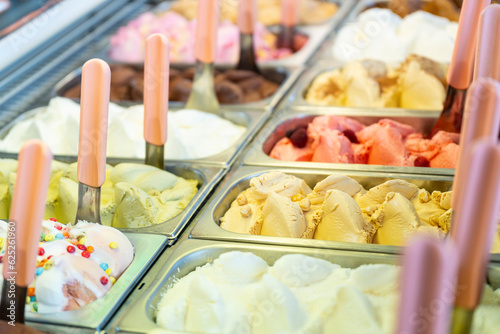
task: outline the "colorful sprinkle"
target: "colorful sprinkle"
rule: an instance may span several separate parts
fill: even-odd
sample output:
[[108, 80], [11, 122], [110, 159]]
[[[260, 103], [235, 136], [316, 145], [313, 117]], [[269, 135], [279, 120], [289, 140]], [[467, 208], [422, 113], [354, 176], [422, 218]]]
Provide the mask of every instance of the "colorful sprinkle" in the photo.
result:
[[117, 279], [112, 276], [110, 276], [109, 279], [112, 284], [115, 284], [116, 280]]
[[86, 240], [86, 239], [87, 238], [83, 237], [79, 239], [79, 243], [83, 245], [85, 244]]
[[33, 303], [33, 305], [32, 306], [34, 311], [37, 312], [38, 310], [38, 308], [37, 303]]
[[109, 245], [110, 248], [112, 249], [116, 249], [118, 246], [119, 245], [115, 242], [111, 242]]
[[90, 253], [87, 251], [83, 251], [81, 255], [86, 258], [89, 258], [90, 257]]
[[67, 246], [67, 251], [70, 253], [74, 253], [75, 251], [75, 247], [70, 245], [71, 246]]
[[69, 232], [65, 230], [65, 231], [62, 232], [63, 236], [68, 237], [69, 236]]
[[103, 271], [106, 271], [108, 268], [109, 267], [108, 264], [104, 263], [101, 263], [100, 266]]
[[46, 234], [44, 240], [47, 241], [52, 241], [54, 238], [55, 237], [51, 234]]
[[53, 217], [48, 219], [51, 221], [56, 222], [57, 222], [57, 219]]
[[78, 243], [77, 248], [83, 251], [85, 251], [87, 249], [85, 245], [79, 244]]
[[3, 256], [0, 256], [0, 263], [4, 262], [3, 261]]
[[90, 246], [88, 246], [86, 250], [90, 253], [93, 253], [94, 251], [94, 247]]
[[51, 255], [47, 257], [47, 260], [51, 259], [53, 256], [54, 255]]
[[38, 254], [39, 256], [43, 256], [45, 254], [45, 250], [41, 247], [39, 247]]
[[26, 300], [26, 304], [29, 304], [31, 300], [31, 297], [28, 297], [27, 295]]
[[35, 294], [35, 288], [31, 287], [29, 287], [27, 291], [27, 295], [30, 297], [34, 296]]
[[102, 285], [106, 285], [108, 282], [108, 278], [107, 278], [104, 276], [103, 275], [100, 279], [100, 281]]
[[44, 270], [43, 267], [38, 267], [36, 270], [36, 275], [38, 276], [42, 274]]
[[105, 270], [106, 274], [108, 274], [108, 276], [111, 274], [112, 270], [113, 269], [109, 268]]
[[55, 236], [56, 239], [64, 239], [64, 235], [61, 233], [57, 233]]
[[36, 300], [36, 297], [34, 296], [32, 297], [30, 297], [30, 301], [33, 302], [37, 301]]
[[40, 242], [46, 241], [45, 240], [45, 234], [42, 233], [40, 238]]
[[63, 227], [60, 225], [55, 225], [55, 228], [58, 230], [62, 230]]
[[45, 270], [49, 270], [52, 266], [50, 263], [46, 263], [43, 265], [43, 269]]

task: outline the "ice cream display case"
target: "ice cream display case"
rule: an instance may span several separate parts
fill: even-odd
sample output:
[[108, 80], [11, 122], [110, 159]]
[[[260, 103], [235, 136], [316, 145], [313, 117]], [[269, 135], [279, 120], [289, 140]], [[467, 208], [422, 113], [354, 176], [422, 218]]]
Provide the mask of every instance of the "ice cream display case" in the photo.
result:
[[[229, 173], [209, 202], [205, 205], [197, 223], [190, 235], [194, 238], [244, 242], [262, 244], [271, 244], [395, 254], [400, 252], [401, 248], [393, 245], [404, 244], [411, 231], [424, 230], [430, 234], [443, 237], [445, 230], [449, 229], [450, 215], [449, 200], [453, 177], [449, 176], [366, 172], [358, 171], [321, 170], [275, 167], [256, 167], [244, 166]], [[342, 216], [340, 226], [345, 224], [353, 226], [333, 233], [340, 235], [349, 230], [341, 242], [332, 240], [328, 227], [320, 231], [317, 227], [330, 210], [325, 195], [328, 189], [341, 189], [338, 198], [345, 198], [345, 203], [330, 204], [333, 208], [337, 207], [346, 209], [345, 215], [339, 212], [334, 213]], [[390, 211], [393, 206], [404, 208], [407, 218], [407, 226], [400, 225], [386, 235], [395, 235], [394, 239], [384, 237], [385, 232], [374, 236], [381, 219], [397, 220], [396, 216], [403, 214], [397, 209]], [[274, 186], [282, 197], [268, 196], [268, 191], [273, 192]], [[419, 229], [419, 225], [435, 225], [431, 228], [423, 227]], [[289, 196], [294, 199], [289, 202], [282, 199]], [[391, 192], [400, 195], [385, 197]], [[355, 242], [343, 242], [350, 239]], [[371, 242], [379, 242], [384, 244], [376, 244]], [[345, 194], [353, 195], [346, 198]]]
[[[316, 283], [319, 277], [325, 277], [325, 272], [319, 269], [318, 261], [325, 260], [341, 267], [355, 269], [360, 267], [359, 284], [369, 284], [369, 291], [378, 291], [384, 289], [386, 297], [393, 303], [394, 308], [398, 301], [398, 269], [391, 265], [400, 265], [400, 258], [394, 255], [382, 254], [373, 254], [362, 252], [349, 252], [341, 250], [324, 250], [272, 245], [253, 245], [246, 243], [222, 242], [213, 242], [201, 240], [186, 240], [181, 243], [161, 269], [158, 274], [135, 303], [123, 311], [123, 315], [112, 330], [129, 333], [144, 333], [161, 328], [157, 322], [169, 319], [173, 326], [184, 326], [195, 325], [184, 319], [179, 319], [172, 315], [164, 314], [165, 318], [157, 314], [159, 305], [162, 298], [169, 289], [198, 267], [202, 267], [223, 255], [233, 251], [259, 256], [263, 261], [254, 262], [248, 261], [252, 269], [239, 270], [237, 274], [250, 274], [259, 264], [259, 269], [266, 265], [271, 266], [280, 261], [284, 264], [286, 255], [290, 261], [293, 257], [304, 261], [282, 271], [278, 272], [276, 267], [270, 270], [271, 275], [283, 274], [287, 279], [284, 284], [298, 289], [302, 282], [312, 280]], [[258, 322], [252, 323], [257, 326], [266, 322], [262, 320], [266, 315], [265, 311], [272, 307], [274, 317], [297, 313], [278, 313], [276, 308], [281, 309], [274, 293], [282, 288], [275, 288], [269, 295], [261, 296], [262, 306], [260, 311], [255, 311]], [[493, 289], [497, 289], [500, 285], [499, 276], [500, 272], [498, 266], [491, 264], [488, 271], [488, 282]], [[383, 328], [395, 326], [396, 317], [385, 312], [384, 317], [390, 323], [384, 323]], [[379, 265], [378, 269], [385, 269], [384, 279], [377, 280], [368, 273], [373, 274]], [[361, 273], [362, 269], [367, 269], [365, 278]], [[355, 312], [363, 312], [361, 308], [354, 307]], [[173, 333], [178, 331], [162, 329], [167, 333]], [[395, 291], [395, 295], [388, 296], [391, 289]], [[228, 261], [223, 265], [219, 261], [219, 266], [229, 265]], [[245, 301], [250, 304], [253, 297]], [[306, 295], [314, 298], [309, 291]], [[294, 302], [289, 301], [289, 307]], [[313, 258], [306, 258], [302, 255], [308, 256]], [[314, 324], [319, 325], [317, 319]], [[244, 282], [238, 281], [241, 286]], [[218, 323], [212, 323], [215, 327]], [[331, 283], [328, 288], [332, 289]], [[367, 267], [363, 265], [373, 265]], [[299, 254], [295, 256], [290, 254]], [[350, 281], [353, 285], [358, 286]]]
[[[302, 74], [303, 67], [276, 67], [265, 65], [259, 67], [263, 75], [258, 75], [250, 72], [233, 70], [228, 66], [216, 66], [215, 87], [219, 101], [224, 108], [235, 110], [258, 109], [273, 110], [284, 96]], [[112, 77], [110, 101], [117, 103], [143, 103], [143, 81], [144, 65], [111, 63]], [[194, 73], [194, 67], [187, 65], [171, 65], [170, 72], [169, 104], [173, 108], [182, 108], [187, 100], [192, 89], [192, 81]], [[70, 98], [78, 100], [80, 96], [81, 67], [66, 76], [54, 88], [53, 95]]]
[[[245, 165], [251, 165], [280, 167], [313, 168], [339, 170], [364, 171], [399, 174], [404, 173], [412, 174], [453, 176], [454, 168], [435, 168], [431, 166], [455, 166], [458, 152], [458, 135], [446, 133], [432, 139], [426, 139], [422, 136], [428, 133], [439, 116], [439, 112], [423, 112], [398, 109], [375, 109], [315, 107], [307, 111], [300, 109], [296, 110], [282, 109], [267, 123], [249, 146], [248, 151], [242, 160]], [[302, 139], [296, 141], [292, 136]], [[390, 143], [396, 144], [392, 148]], [[339, 138], [338, 143], [334, 138]], [[376, 142], [379, 137], [380, 143]]]

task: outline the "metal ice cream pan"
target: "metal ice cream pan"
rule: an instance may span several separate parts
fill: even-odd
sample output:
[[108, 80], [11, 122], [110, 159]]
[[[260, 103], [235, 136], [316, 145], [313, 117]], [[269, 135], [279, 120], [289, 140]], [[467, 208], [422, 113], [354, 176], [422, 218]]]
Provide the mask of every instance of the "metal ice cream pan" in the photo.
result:
[[[258, 109], [273, 110], [301, 75], [303, 68], [298, 66], [291, 66], [287, 67], [279, 66], [261, 65], [260, 68], [265, 78], [280, 85], [278, 89], [270, 96], [262, 100], [247, 103], [235, 104], [221, 104], [221, 109], [237, 110]], [[68, 90], [81, 83], [81, 78], [82, 68], [80, 67], [67, 75], [55, 85], [51, 95], [63, 97]], [[130, 66], [138, 70], [144, 69], [144, 64], [122, 63], [110, 60], [110, 65], [123, 65]], [[185, 106], [185, 102], [173, 101], [169, 101], [169, 108], [181, 109]], [[178, 70], [185, 70], [194, 66], [189, 64], [172, 64], [171, 67]], [[133, 105], [143, 103], [139, 101], [126, 101], [111, 101], [123, 105]], [[235, 67], [234, 66], [216, 66], [217, 70], [225, 71]], [[72, 99], [78, 101], [80, 99]]]
[[220, 220], [230, 208], [231, 204], [241, 192], [249, 188], [250, 179], [269, 172], [278, 171], [301, 178], [312, 188], [320, 181], [333, 174], [347, 175], [357, 181], [367, 190], [392, 179], [402, 179], [431, 192], [435, 190], [442, 191], [450, 190], [453, 178], [449, 176], [441, 176], [406, 174], [380, 173], [357, 171], [321, 170], [308, 169], [256, 167], [244, 166], [234, 171], [231, 171], [202, 210], [197, 223], [191, 233], [191, 238], [246, 242], [261, 244], [270, 244], [309, 247], [328, 249], [351, 250], [378, 253], [398, 254], [402, 251], [403, 247], [375, 244], [367, 244], [309, 239], [278, 237], [246, 234], [231, 232], [220, 227]]
[[[301, 254], [326, 260], [345, 268], [355, 268], [367, 264], [378, 264], [401, 265], [401, 258], [395, 255], [381, 254], [370, 254], [362, 252], [353, 252], [338, 250], [324, 250], [309, 248], [301, 248], [284, 246], [254, 245], [243, 243], [220, 242], [196, 240], [191, 239], [181, 242], [155, 278], [150, 284], [137, 302], [133, 304], [127, 309], [117, 327], [112, 329], [118, 332], [145, 333], [159, 327], [156, 323], [156, 309], [162, 295], [168, 290], [168, 286], [192, 272], [198, 267], [212, 262], [224, 253], [232, 251], [250, 252], [264, 259], [270, 266], [281, 257], [288, 254]], [[495, 289], [500, 287], [500, 266], [490, 265], [488, 273], [488, 283]], [[171, 333], [179, 333], [175, 331], [165, 331]]]
[[389, 119], [410, 125], [417, 131], [425, 134], [429, 132], [439, 116], [439, 112], [431, 113], [424, 115], [417, 111], [401, 110], [398, 117], [382, 110], [376, 113], [358, 108], [323, 108], [317, 107], [308, 111], [283, 109], [268, 122], [251, 143], [243, 160], [243, 165], [310, 168], [356, 171], [379, 172], [385, 173], [439, 175], [450, 176], [454, 175], [454, 169], [442, 168], [418, 167], [388, 166], [377, 165], [357, 164], [329, 163], [284, 161], [272, 158], [269, 155], [276, 143], [282, 138], [286, 136], [287, 131], [295, 129], [299, 126], [304, 126], [308, 124], [317, 116], [330, 115], [345, 116], [356, 120], [365, 125], [375, 124], [382, 119]]
[[128, 268], [105, 295], [101, 298], [91, 303], [76, 310], [54, 313], [34, 313], [26, 312], [26, 318], [27, 324], [34, 327], [48, 325], [52, 325], [50, 331], [58, 332], [57, 326], [62, 326], [73, 327], [75, 331], [78, 328], [92, 329], [98, 332], [102, 329], [111, 318], [152, 264], [156, 259], [158, 255], [167, 245], [167, 237], [160, 235], [153, 235], [133, 233], [125, 233], [128, 238], [134, 247], [135, 253], [134, 259]]
[[[197, 182], [198, 191], [185, 208], [176, 216], [162, 223], [146, 227], [136, 228], [117, 228], [123, 232], [154, 234], [159, 234], [167, 236], [171, 244], [176, 240], [182, 230], [202, 205], [207, 197], [227, 172], [227, 169], [204, 165], [196, 164], [174, 163], [169, 163], [165, 165], [165, 170], [177, 176], [187, 179], [196, 180]], [[113, 166], [121, 163], [130, 162], [135, 163], [138, 161], [123, 159], [118, 159], [108, 158], [107, 163]], [[60, 157], [55, 159], [62, 162], [69, 163], [77, 162], [76, 158]], [[17, 155], [12, 155], [6, 156], [0, 153], [0, 158], [17, 158]]]
[[320, 75], [324, 73], [343, 68], [345, 64], [335, 60], [330, 61], [319, 61], [315, 66], [307, 68], [303, 73], [292, 91], [291, 91], [288, 105], [290, 109], [299, 110], [310, 110], [313, 108], [319, 107], [325, 109], [334, 108], [361, 109], [376, 115], [383, 114], [398, 116], [405, 113], [407, 111], [414, 112], [419, 115], [426, 116], [433, 116], [437, 113], [441, 113], [441, 109], [437, 110], [428, 110], [408, 109], [391, 107], [391, 108], [354, 107], [334, 106], [325, 106], [312, 103], [306, 100], [306, 96], [315, 79]]
[[[232, 111], [226, 110], [222, 110], [222, 117], [238, 125], [244, 126], [246, 129], [240, 138], [232, 145], [223, 151], [211, 156], [195, 159], [166, 159], [166, 163], [200, 164], [213, 165], [217, 167], [227, 167], [231, 165], [240, 153], [241, 150], [247, 145], [269, 116], [269, 112], [260, 110], [252, 110], [236, 110]], [[0, 128], [0, 139], [4, 139], [10, 131], [17, 123], [27, 119], [35, 117], [37, 113], [45, 110], [45, 107], [39, 107], [22, 113]], [[109, 157], [118, 160], [127, 160], [139, 163], [143, 163], [144, 159], [125, 157]], [[77, 161], [77, 156], [55, 155], [55, 159], [70, 160]], [[9, 158], [13, 158], [17, 157], [17, 153], [5, 152], [0, 150], [0, 157]]]

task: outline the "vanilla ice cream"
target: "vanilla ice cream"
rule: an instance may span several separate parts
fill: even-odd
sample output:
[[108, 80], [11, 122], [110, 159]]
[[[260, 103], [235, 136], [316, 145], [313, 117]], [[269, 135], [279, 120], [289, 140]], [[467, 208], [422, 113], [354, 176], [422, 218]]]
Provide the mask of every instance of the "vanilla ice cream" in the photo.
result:
[[390, 63], [402, 63], [408, 55], [415, 54], [426, 57], [441, 63], [450, 63], [458, 27], [457, 23], [441, 17], [422, 11], [418, 11], [408, 15], [403, 19], [388, 9], [373, 8], [360, 14], [356, 20], [348, 24], [336, 34], [333, 46], [333, 55], [335, 59], [345, 62], [355, 59], [364, 59], [368, 58]]
[[[237, 125], [216, 115], [196, 110], [185, 109], [177, 111], [169, 111], [168, 120], [167, 141], [165, 145], [165, 159], [198, 159], [214, 155], [229, 148], [238, 141], [245, 131], [245, 127]], [[48, 106], [30, 117], [15, 124], [4, 139], [0, 141], [0, 151], [17, 153], [24, 142], [30, 139], [40, 139], [46, 143], [54, 155], [77, 155], [78, 148], [80, 105], [69, 99], [57, 97], [51, 100]], [[107, 152], [107, 157], [140, 158], [145, 158], [144, 123], [144, 106], [140, 105], [124, 108], [110, 102], [108, 121]]]

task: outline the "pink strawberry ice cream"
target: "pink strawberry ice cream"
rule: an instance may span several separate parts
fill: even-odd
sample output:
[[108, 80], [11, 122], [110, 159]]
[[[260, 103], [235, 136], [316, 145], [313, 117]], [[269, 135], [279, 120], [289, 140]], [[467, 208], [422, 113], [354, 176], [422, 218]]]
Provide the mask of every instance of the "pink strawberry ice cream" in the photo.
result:
[[455, 168], [458, 155], [459, 134], [449, 133], [443, 131], [439, 132], [431, 139], [426, 139], [411, 126], [387, 119], [382, 119], [377, 123], [367, 126], [347, 117], [327, 115], [317, 117], [306, 127], [298, 128], [277, 142], [269, 155], [273, 158], [288, 161], [302, 161], [340, 163], [351, 163], [394, 166], [409, 166], [443, 168]]
[[[191, 63], [195, 62], [194, 52], [196, 20], [189, 20], [174, 12], [168, 12], [156, 15], [150, 12], [146, 12], [119, 29], [111, 38], [111, 45], [109, 55], [112, 60], [135, 63], [144, 62], [145, 40], [150, 34], [161, 33], [169, 39], [170, 45], [170, 61], [178, 63]], [[219, 27], [217, 38], [217, 46], [216, 63], [236, 63], [239, 58], [240, 31], [238, 27], [229, 21], [223, 21]], [[289, 49], [277, 49], [277, 37], [268, 31], [264, 25], [257, 23], [255, 28], [254, 41], [258, 60], [270, 60], [283, 58], [291, 55], [293, 51]], [[296, 41], [301, 44], [304, 41]]]

